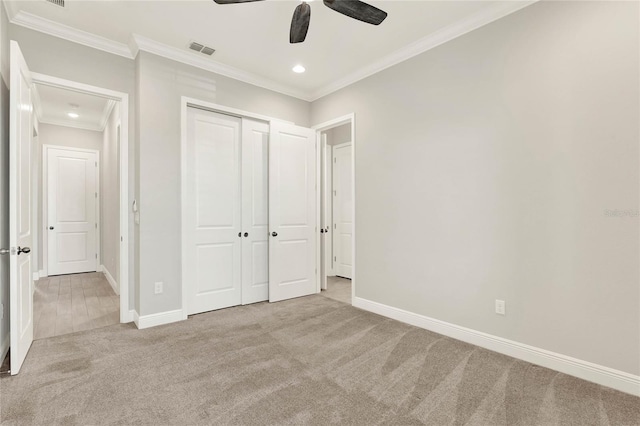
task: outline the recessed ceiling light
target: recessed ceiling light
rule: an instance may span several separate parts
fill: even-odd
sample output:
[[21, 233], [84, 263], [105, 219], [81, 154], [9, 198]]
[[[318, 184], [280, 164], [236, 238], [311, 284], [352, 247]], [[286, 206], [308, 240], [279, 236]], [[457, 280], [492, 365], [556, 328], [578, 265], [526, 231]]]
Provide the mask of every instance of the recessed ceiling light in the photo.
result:
[[74, 118], [74, 119], [79, 117], [80, 116], [76, 113], [70, 112], [67, 114], [70, 118]]
[[304, 66], [300, 65], [297, 65], [292, 68], [293, 72], [298, 73], [304, 73], [306, 70]]

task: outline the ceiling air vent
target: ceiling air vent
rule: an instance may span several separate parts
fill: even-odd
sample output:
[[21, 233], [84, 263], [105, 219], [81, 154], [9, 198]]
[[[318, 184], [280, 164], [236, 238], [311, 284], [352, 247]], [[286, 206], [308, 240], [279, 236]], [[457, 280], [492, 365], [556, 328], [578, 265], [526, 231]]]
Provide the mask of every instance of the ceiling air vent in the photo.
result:
[[45, 0], [50, 3], [61, 7], [65, 7], [65, 0]]
[[215, 51], [215, 49], [206, 46], [201, 50], [201, 54], [202, 53], [206, 55], [212, 55]]
[[188, 47], [192, 50], [197, 51], [206, 55], [211, 56], [215, 51], [216, 50], [212, 48], [201, 44], [196, 42], [191, 42]]
[[204, 46], [201, 44], [195, 42], [191, 42], [193, 43], [190, 43], [189, 48], [196, 51], [200, 52], [203, 48]]

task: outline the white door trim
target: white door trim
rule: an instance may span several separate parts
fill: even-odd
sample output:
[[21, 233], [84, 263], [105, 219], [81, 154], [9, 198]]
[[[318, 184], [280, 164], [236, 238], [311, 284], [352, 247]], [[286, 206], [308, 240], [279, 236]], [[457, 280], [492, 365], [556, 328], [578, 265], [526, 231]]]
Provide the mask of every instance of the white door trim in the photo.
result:
[[74, 152], [87, 153], [91, 153], [96, 155], [96, 185], [95, 192], [97, 193], [96, 206], [96, 221], [97, 225], [96, 232], [96, 252], [97, 256], [96, 263], [96, 271], [99, 271], [102, 264], [101, 255], [101, 216], [100, 214], [101, 204], [100, 200], [102, 195], [100, 189], [101, 185], [100, 176], [100, 152], [97, 150], [47, 144], [43, 144], [42, 153], [42, 197], [40, 201], [42, 208], [42, 230], [41, 228], [43, 243], [42, 251], [43, 257], [43, 268], [48, 276], [49, 271], [48, 264], [49, 257], [48, 248], [48, 206], [48, 194], [49, 190], [48, 179], [48, 170], [49, 150], [54, 149]]
[[188, 297], [187, 287], [185, 284], [185, 266], [187, 262], [186, 254], [184, 249], [187, 245], [186, 236], [187, 225], [186, 221], [187, 217], [187, 202], [186, 198], [187, 190], [187, 184], [186, 180], [187, 166], [186, 162], [187, 156], [187, 111], [189, 107], [225, 114], [237, 117], [253, 119], [268, 122], [270, 128], [272, 122], [282, 122], [290, 124], [295, 124], [291, 122], [271, 117], [218, 104], [182, 95], [180, 103], [181, 116], [180, 151], [181, 158], [180, 159], [181, 217], [180, 221], [181, 225], [181, 294], [182, 298], [181, 305], [182, 319], [187, 319], [188, 315], [187, 303]]
[[[355, 128], [356, 124], [355, 119], [355, 113], [352, 113], [327, 121], [311, 127], [313, 129], [317, 132], [319, 141], [320, 139], [320, 133], [327, 130], [344, 124], [351, 123], [352, 162], [353, 204], [352, 210], [353, 226], [352, 263], [352, 277], [351, 281], [352, 293], [352, 306], [355, 300], [356, 286], [356, 248], [357, 244], [356, 233], [356, 195], [357, 187], [355, 178], [356, 164], [356, 139]], [[317, 241], [318, 246], [317, 250], [320, 250], [319, 239]], [[318, 206], [318, 213], [320, 210], [321, 206]]]
[[120, 198], [120, 234], [121, 238], [120, 253], [120, 272], [119, 276], [120, 288], [120, 323], [133, 322], [133, 312], [129, 306], [129, 293], [130, 289], [129, 270], [130, 261], [129, 256], [129, 229], [132, 224], [133, 217], [130, 213], [129, 186], [129, 95], [125, 93], [51, 76], [37, 73], [32, 73], [33, 82], [44, 85], [71, 90], [82, 93], [90, 94], [120, 102], [120, 156], [119, 160], [120, 166], [120, 186], [119, 190]]

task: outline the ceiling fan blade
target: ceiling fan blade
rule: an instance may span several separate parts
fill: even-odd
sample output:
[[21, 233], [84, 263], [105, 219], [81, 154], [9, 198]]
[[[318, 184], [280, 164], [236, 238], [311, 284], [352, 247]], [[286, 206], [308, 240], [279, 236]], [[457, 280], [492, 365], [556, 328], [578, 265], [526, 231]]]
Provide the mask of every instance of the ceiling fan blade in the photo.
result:
[[223, 5], [230, 4], [248, 3], [249, 2], [264, 1], [262, 0], [214, 0], [215, 3]]
[[374, 25], [379, 25], [387, 17], [387, 13], [373, 6], [358, 0], [324, 0], [325, 5], [335, 11], [355, 19]]
[[311, 9], [309, 3], [303, 2], [297, 6], [294, 12], [291, 23], [290, 34], [290, 43], [299, 43], [304, 41], [306, 37], [308, 30], [310, 21], [310, 17]]

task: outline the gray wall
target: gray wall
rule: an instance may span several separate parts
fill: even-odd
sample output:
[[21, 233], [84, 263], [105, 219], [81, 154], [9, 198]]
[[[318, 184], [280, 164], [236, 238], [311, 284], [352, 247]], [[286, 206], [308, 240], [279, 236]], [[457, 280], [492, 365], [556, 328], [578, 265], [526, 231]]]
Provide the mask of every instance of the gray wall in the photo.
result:
[[120, 106], [118, 101], [113, 110], [103, 133], [101, 160], [101, 262], [119, 286], [120, 282], [119, 274], [120, 270], [119, 266], [120, 240], [120, 194], [119, 189], [120, 185], [119, 172], [119, 139], [118, 135], [120, 115]]
[[[137, 98], [139, 151], [139, 206], [141, 214], [139, 232], [140, 293], [138, 311], [141, 316], [181, 308], [180, 198], [180, 96], [188, 96], [286, 120], [305, 126], [309, 125], [309, 103], [166, 59], [141, 51], [136, 59], [138, 70], [138, 89]], [[159, 295], [154, 295], [154, 284], [157, 280], [164, 282], [164, 293]]]
[[[356, 296], [631, 373], [640, 374], [639, 179], [639, 43], [638, 2], [540, 2], [312, 103], [313, 125], [354, 111], [356, 115]], [[494, 314], [494, 299], [506, 299], [506, 317]], [[611, 217], [611, 209], [630, 210], [633, 217]]]
[[[136, 184], [135, 157], [136, 152], [135, 125], [135, 94], [136, 76], [135, 61], [54, 37], [12, 24], [9, 24], [9, 35], [12, 40], [16, 40], [19, 44], [31, 71], [126, 93], [129, 95], [129, 198], [130, 205], [135, 197]], [[134, 306], [134, 289], [136, 285], [136, 277], [137, 263], [134, 253], [136, 235], [134, 231], [133, 215], [130, 215], [129, 230], [130, 239], [129, 244], [129, 253], [130, 309]]]
[[[38, 184], [38, 205], [43, 207], [43, 193], [44, 189], [42, 184], [43, 180], [43, 146], [50, 145], [97, 150], [102, 160], [103, 133], [101, 132], [56, 125], [46, 124], [39, 124], [38, 142], [37, 151], [33, 153], [36, 158], [37, 166], [36, 176]], [[37, 270], [44, 270], [44, 257], [43, 222], [46, 215], [42, 208], [39, 208], [37, 214], [38, 216], [37, 221], [38, 227], [37, 231], [39, 252], [36, 261], [38, 266]]]
[[[8, 23], [4, 7], [0, 3], [0, 132], [0, 248], [9, 248], [9, 207], [8, 203], [9, 191], [9, 93], [8, 87], [9, 77], [8, 73], [9, 55]], [[8, 338], [9, 334], [9, 256], [0, 256], [0, 302], [4, 307], [4, 315], [0, 323], [0, 357], [4, 354], [9, 344]]]
[[340, 126], [332, 128], [324, 132], [327, 136], [327, 144], [332, 146], [352, 141], [351, 140], [351, 123], [347, 123]]

